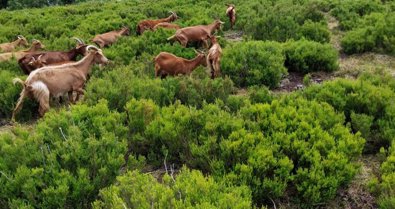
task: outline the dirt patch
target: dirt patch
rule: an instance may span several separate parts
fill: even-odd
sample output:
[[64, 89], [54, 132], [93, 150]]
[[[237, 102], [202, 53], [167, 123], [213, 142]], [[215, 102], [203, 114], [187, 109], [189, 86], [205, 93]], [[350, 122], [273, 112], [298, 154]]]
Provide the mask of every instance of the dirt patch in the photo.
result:
[[231, 42], [239, 42], [243, 40], [242, 35], [243, 37], [243, 31], [228, 31], [224, 32], [224, 35], [225, 39]]
[[[303, 81], [305, 75], [301, 73], [295, 72], [289, 72], [288, 76], [287, 76], [280, 82], [280, 86], [272, 91], [276, 92], [290, 92], [301, 89], [305, 88]], [[312, 76], [310, 80], [312, 84], [319, 84], [327, 80], [333, 79], [333, 75], [331, 73], [321, 72], [314, 72], [309, 74]]]
[[372, 70], [379, 68], [385, 69], [389, 71], [395, 76], [395, 57], [387, 55], [374, 53], [365, 53], [363, 54], [358, 54], [349, 56], [345, 58], [339, 60], [340, 69], [335, 74], [335, 76], [340, 77], [356, 77], [362, 72]]

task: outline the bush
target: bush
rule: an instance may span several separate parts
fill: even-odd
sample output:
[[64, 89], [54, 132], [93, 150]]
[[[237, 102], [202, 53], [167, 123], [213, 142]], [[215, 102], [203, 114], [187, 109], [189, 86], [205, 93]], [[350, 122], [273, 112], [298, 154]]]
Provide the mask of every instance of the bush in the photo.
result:
[[316, 71], [321, 71], [332, 72], [338, 69], [338, 54], [336, 50], [329, 44], [322, 44], [315, 42], [304, 40], [298, 41], [290, 41], [284, 44], [284, 49], [286, 58], [285, 65], [289, 71], [294, 71], [304, 73], [304, 74]]
[[[0, 70], [0, 118], [5, 119], [11, 117], [13, 110], [20, 95], [19, 95], [23, 88], [18, 84], [14, 85], [13, 86], [12, 79], [18, 76], [10, 72]], [[25, 99], [24, 107], [18, 115], [17, 120], [28, 120], [38, 115], [37, 113], [38, 106], [36, 102], [29, 99]]]
[[282, 53], [282, 49], [280, 44], [273, 42], [250, 41], [248, 42], [243, 42], [232, 45], [224, 49], [221, 64], [221, 69], [224, 74], [230, 77], [237, 86], [242, 87], [257, 85], [265, 85], [271, 88], [278, 86], [282, 76], [287, 73], [283, 65], [284, 61], [284, 57]]
[[380, 208], [387, 209], [393, 208], [395, 205], [395, 186], [394, 188], [395, 182], [395, 141], [393, 141], [389, 149], [387, 154], [388, 154], [386, 159], [381, 166], [380, 170], [381, 176], [380, 181], [376, 178], [371, 181], [370, 184], [372, 190], [378, 197], [378, 204]]
[[394, 55], [395, 55], [395, 15], [392, 13], [385, 14], [377, 13], [372, 13], [371, 15], [367, 16], [362, 20], [360, 25], [354, 29], [346, 33], [341, 42], [341, 44], [345, 53], [350, 54], [367, 52], [371, 51], [388, 53]]
[[318, 23], [308, 20], [300, 27], [298, 33], [300, 38], [305, 38], [305, 39], [317, 42], [324, 43], [329, 43], [330, 39], [330, 32], [325, 22], [320, 22]]
[[237, 4], [238, 17], [236, 25], [239, 25], [246, 34], [257, 40], [268, 40], [284, 42], [289, 39], [299, 39], [298, 32], [305, 21], [310, 20], [314, 22], [319, 22], [324, 20], [324, 17], [315, 5], [312, 4], [308, 1], [298, 1], [284, 0], [282, 1], [261, 1], [259, 2], [255, 1], [247, 2], [243, 1]]
[[97, 209], [102, 208], [114, 208], [121, 206], [132, 208], [224, 208], [251, 208], [251, 195], [249, 189], [244, 186], [239, 187], [231, 186], [224, 182], [215, 181], [212, 177], [204, 177], [202, 173], [198, 171], [188, 169], [184, 167], [176, 177], [175, 179], [166, 174], [163, 178], [163, 182], [161, 185], [152, 175], [143, 174], [136, 171], [126, 173], [126, 174], [117, 178], [117, 183], [110, 187], [101, 190], [100, 195], [100, 200], [93, 202], [93, 208]]
[[133, 72], [127, 68], [120, 68], [103, 74], [102, 78], [92, 78], [87, 87], [87, 91], [85, 99], [86, 103], [91, 105], [96, 103], [99, 99], [104, 98], [109, 101], [109, 108], [122, 111], [126, 103], [133, 98], [140, 99], [140, 98], [151, 99], [157, 104], [162, 106], [167, 105], [179, 100], [184, 104], [201, 107], [204, 102], [213, 103], [217, 99], [225, 100], [233, 91], [233, 82], [228, 78], [220, 78], [213, 80], [206, 75], [199, 77], [197, 71], [194, 77], [182, 76], [173, 78], [169, 77], [165, 79], [150, 79], [146, 77], [136, 77]]
[[123, 126], [124, 115], [108, 110], [107, 103], [103, 101], [95, 106], [77, 105], [72, 107], [71, 111], [49, 112], [38, 124], [35, 132], [18, 128], [14, 137], [8, 134], [0, 135], [0, 169], [4, 175], [0, 176], [0, 203], [2, 208], [8, 208], [12, 206], [19, 207], [27, 204], [35, 208], [89, 208], [91, 203], [97, 196], [100, 189], [110, 185], [120, 172], [121, 166], [128, 168], [136, 168], [139, 163], [131, 157], [126, 167], [125, 157], [127, 149], [126, 139], [127, 127]]
[[351, 122], [351, 125], [354, 131], [361, 131], [362, 135], [368, 140], [370, 146], [365, 147], [365, 152], [376, 152], [382, 146], [388, 146], [395, 136], [395, 130], [391, 127], [395, 127], [394, 121], [395, 117], [394, 99], [395, 95], [394, 91], [387, 87], [381, 84], [376, 86], [372, 84], [367, 80], [360, 79], [356, 81], [352, 81], [343, 79], [338, 79], [338, 80], [326, 83], [322, 86], [312, 86], [304, 90], [302, 95], [310, 100], [314, 100], [328, 103], [334, 107], [337, 111], [344, 112], [347, 122]]
[[364, 141], [359, 135], [352, 135], [349, 129], [343, 126], [344, 117], [336, 112], [327, 104], [321, 104], [300, 99], [284, 99], [280, 101], [275, 100], [270, 104], [256, 104], [252, 105], [247, 102], [240, 107], [236, 104], [232, 109], [238, 111], [233, 114], [223, 110], [216, 104], [204, 105], [202, 109], [189, 108], [178, 103], [167, 107], [162, 107], [157, 115], [157, 107], [151, 103], [144, 100], [131, 102], [132, 106], [128, 105], [128, 111], [131, 119], [136, 118], [144, 118], [144, 122], [139, 122], [137, 134], [129, 142], [134, 152], [146, 156], [150, 164], [161, 165], [164, 158], [170, 163], [183, 164], [210, 173], [214, 176], [220, 178], [224, 176], [227, 181], [239, 185], [248, 184], [252, 191], [254, 201], [257, 205], [264, 203], [271, 198], [281, 197], [288, 188], [294, 185], [294, 189], [298, 191], [295, 199], [310, 203], [316, 203], [333, 198], [338, 188], [349, 181], [357, 171], [356, 165], [351, 162], [362, 153]]
[[331, 13], [334, 16], [340, 21], [340, 25], [341, 29], [345, 30], [349, 30], [354, 28], [358, 26], [360, 18], [373, 12], [380, 12], [384, 10], [384, 8], [380, 0], [344, 0], [342, 1], [338, 1], [334, 3], [334, 7]]

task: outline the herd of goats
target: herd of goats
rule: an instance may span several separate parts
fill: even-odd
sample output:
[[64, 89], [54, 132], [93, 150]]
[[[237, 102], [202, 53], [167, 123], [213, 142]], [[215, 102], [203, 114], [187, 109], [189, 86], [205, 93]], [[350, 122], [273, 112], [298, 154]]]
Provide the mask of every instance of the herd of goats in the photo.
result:
[[[39, 114], [41, 118], [50, 108], [50, 98], [59, 98], [63, 96], [67, 93], [68, 97], [68, 103], [75, 104], [84, 93], [84, 87], [92, 66], [96, 64], [104, 65], [110, 62], [105, 56], [100, 48], [112, 45], [122, 36], [130, 35], [130, 31], [128, 27], [123, 27], [119, 30], [112, 31], [95, 36], [91, 41], [99, 47], [85, 44], [81, 39], [73, 37], [77, 42], [77, 46], [68, 51], [39, 51], [45, 47], [40, 41], [33, 39], [29, 49], [21, 51], [14, 51], [18, 46], [29, 47], [27, 39], [20, 34], [15, 41], [8, 43], [0, 44], [0, 62], [7, 61], [15, 58], [23, 72], [28, 75], [27, 79], [24, 81], [19, 78], [12, 79], [14, 84], [21, 84], [23, 88], [12, 115], [12, 120], [14, 123], [16, 114], [21, 110], [24, 98], [28, 97], [36, 100], [39, 104]], [[196, 68], [201, 65], [208, 67], [212, 79], [220, 75], [220, 59], [223, 51], [214, 34], [224, 23], [217, 19], [213, 23], [206, 25], [201, 25], [181, 28], [177, 25], [172, 23], [179, 18], [176, 13], [170, 11], [171, 15], [169, 17], [155, 20], [144, 20], [139, 22], [136, 29], [137, 35], [141, 35], [144, 31], [149, 30], [154, 31], [158, 28], [171, 29], [176, 29], [175, 34], [166, 40], [171, 41], [177, 41], [185, 48], [189, 42], [194, 42], [203, 43], [207, 50], [203, 51], [193, 50], [198, 54], [195, 58], [190, 60], [175, 56], [173, 53], [162, 52], [154, 58], [155, 68], [155, 77], [159, 77], [164, 78], [168, 75], [174, 76], [181, 74], [188, 75]], [[234, 4], [227, 4], [226, 14], [229, 18], [232, 29], [236, 20], [236, 13]], [[76, 61], [79, 55], [84, 57], [78, 61]]]

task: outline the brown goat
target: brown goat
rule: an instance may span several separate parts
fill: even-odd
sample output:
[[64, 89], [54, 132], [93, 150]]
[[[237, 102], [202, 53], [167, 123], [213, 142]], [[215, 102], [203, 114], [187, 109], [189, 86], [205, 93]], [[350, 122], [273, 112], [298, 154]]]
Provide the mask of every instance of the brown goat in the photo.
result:
[[17, 40], [13, 41], [14, 42], [0, 44], [0, 52], [4, 52], [3, 53], [7, 52], [11, 52], [15, 50], [17, 48], [15, 47], [21, 46], [28, 47], [28, 42], [26, 38], [21, 35], [18, 35], [17, 38]]
[[[103, 55], [102, 51], [94, 46], [88, 46], [87, 48], [88, 54], [78, 62], [54, 66], [47, 66], [32, 72], [24, 82], [18, 78], [13, 79], [14, 84], [19, 83], [23, 86], [23, 88], [15, 108], [12, 115], [12, 121], [15, 121], [15, 117], [22, 107], [23, 101], [25, 97], [33, 98], [39, 102], [39, 113], [42, 117], [50, 108], [49, 102], [50, 96], [57, 97], [75, 91], [76, 91], [83, 95], [83, 87], [86, 80], [86, 77], [93, 65], [97, 63], [104, 64], [108, 64], [108, 59]], [[91, 52], [90, 49], [94, 49]]]
[[18, 63], [21, 68], [24, 72], [27, 75], [34, 70], [38, 68], [33, 65], [28, 65], [30, 64], [28, 63], [32, 61], [32, 58], [36, 59], [40, 56], [42, 57], [39, 59], [47, 65], [64, 62], [71, 61], [76, 61], [76, 60], [79, 55], [83, 55], [83, 57], [86, 53], [86, 49], [87, 45], [80, 39], [78, 38], [74, 38], [77, 42], [77, 46], [72, 49], [66, 52], [62, 51], [49, 51], [25, 55], [25, 56], [18, 60]]
[[152, 20], [145, 20], [141, 21], [138, 23], [136, 31], [137, 35], [141, 35], [146, 30], [153, 30], [154, 28], [157, 24], [166, 22], [169, 23], [174, 21], [178, 19], [179, 18], [175, 12], [170, 11], [171, 15], [169, 17], [160, 19]]
[[197, 51], [197, 56], [193, 59], [190, 60], [179, 57], [176, 56], [170, 53], [165, 52], [161, 52], [160, 54], [156, 56], [154, 60], [155, 64], [155, 75], [156, 77], [160, 76], [163, 78], [167, 76], [167, 75], [171, 75], [174, 76], [179, 74], [188, 75], [195, 69], [199, 66], [201, 65], [206, 66], [207, 63], [205, 58], [205, 54], [198, 52]]
[[236, 14], [235, 5], [233, 4], [226, 4], [227, 8], [228, 7], [226, 11], [226, 14], [229, 18], [231, 29], [233, 29], [234, 24], [235, 26], [236, 18]]
[[130, 31], [128, 27], [122, 27], [122, 29], [118, 30], [111, 31], [103, 34], [96, 35], [92, 40], [92, 42], [96, 43], [100, 48], [105, 48], [103, 47], [109, 46], [116, 42], [121, 36], [126, 36], [130, 35]]
[[212, 45], [208, 52], [207, 59], [207, 65], [211, 75], [211, 78], [214, 79], [214, 78], [219, 76], [220, 74], [220, 60], [222, 55], [222, 51], [221, 47], [218, 42], [216, 36], [212, 36], [210, 37]]
[[164, 23], [159, 23], [153, 27], [153, 29], [154, 31], [158, 29], [159, 28], [171, 29], [175, 29], [177, 30], [181, 28], [179, 25], [166, 22], [162, 22]]
[[14, 57], [18, 60], [25, 56], [26, 55], [37, 52], [39, 50], [44, 48], [45, 47], [40, 41], [36, 40], [35, 39], [32, 43], [32, 46], [27, 50], [15, 52], [11, 52], [0, 54], [0, 62], [2, 62], [10, 60]]
[[[33, 56], [32, 55], [30, 62], [27, 64], [35, 69], [38, 69], [47, 66], [54, 66], [66, 64], [75, 63], [75, 61], [65, 61], [57, 63], [47, 64], [48, 63], [44, 60], [42, 60], [43, 53], [37, 59]], [[80, 95], [77, 91], [77, 96], [75, 100], [72, 94], [74, 92], [68, 92], [68, 101], [71, 103], [75, 104], [78, 100], [80, 96]], [[59, 99], [58, 103], [60, 103], [62, 98], [63, 97], [59, 97]]]
[[215, 20], [214, 22], [208, 25], [201, 25], [189, 27], [182, 28], [176, 31], [175, 35], [171, 36], [166, 40], [174, 40], [179, 42], [182, 46], [186, 47], [188, 42], [194, 41], [197, 42], [203, 41], [203, 44], [204, 42], [206, 48], [208, 48], [207, 40], [215, 31], [220, 29], [220, 26], [225, 23], [219, 20]]

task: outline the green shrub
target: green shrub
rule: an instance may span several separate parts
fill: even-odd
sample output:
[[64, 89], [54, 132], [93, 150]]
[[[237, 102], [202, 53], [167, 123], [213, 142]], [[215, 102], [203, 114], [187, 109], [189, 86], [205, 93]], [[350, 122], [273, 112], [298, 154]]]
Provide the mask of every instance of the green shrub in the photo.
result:
[[[162, 106], [167, 105], [179, 100], [184, 104], [200, 107], [204, 102], [213, 103], [217, 99], [225, 100], [233, 91], [233, 82], [228, 78], [211, 80], [204, 72], [204, 77], [194, 76], [193, 77], [183, 76], [173, 78], [169, 77], [165, 79], [150, 79], [146, 77], [137, 77], [129, 67], [119, 68], [109, 72], [105, 72], [102, 78], [93, 77], [87, 87], [87, 91], [85, 99], [86, 103], [91, 105], [96, 103], [99, 99], [104, 98], [108, 100], [110, 109], [123, 110], [126, 103], [133, 98], [140, 99], [140, 98], [151, 99], [157, 104]], [[196, 76], [200, 73], [196, 71]]]
[[216, 104], [205, 105], [200, 109], [191, 108], [177, 103], [170, 106], [161, 108], [158, 115], [150, 116], [157, 107], [151, 103], [144, 100], [131, 102], [132, 106], [128, 106], [128, 112], [138, 109], [138, 113], [131, 113], [137, 117], [143, 117], [145, 122], [138, 125], [139, 131], [130, 141], [133, 152], [146, 156], [150, 164], [161, 165], [165, 158], [168, 163], [185, 164], [192, 168], [196, 168], [220, 178], [224, 177], [231, 183], [241, 185], [245, 184], [250, 186], [255, 204], [263, 204], [271, 198], [281, 197], [292, 184], [298, 193], [295, 199], [310, 203], [316, 203], [332, 199], [340, 186], [350, 181], [357, 170], [352, 161], [361, 154], [365, 141], [358, 135], [352, 135], [349, 129], [343, 126], [344, 116], [338, 114], [326, 103], [321, 104], [300, 99], [291, 99], [275, 100], [270, 104], [256, 104], [252, 105], [247, 102], [241, 105], [239, 100], [235, 100], [237, 105], [231, 106], [235, 113], [230, 113], [223, 110]]
[[391, 54], [395, 54], [395, 17], [394, 13], [383, 14], [381, 13], [372, 13], [371, 15], [367, 16], [362, 20], [360, 25], [354, 29], [346, 33], [341, 42], [341, 44], [345, 53], [350, 54], [367, 52], [371, 51], [388, 53]]
[[380, 84], [376, 86], [372, 84], [367, 80], [360, 79], [356, 81], [341, 79], [326, 83], [322, 86], [311, 86], [303, 91], [303, 96], [311, 100], [315, 100], [329, 103], [331, 105], [337, 110], [344, 113], [347, 122], [351, 122], [352, 127], [354, 131], [361, 131], [362, 135], [367, 138], [370, 145], [374, 145], [371, 148], [367, 147], [365, 148], [367, 152], [376, 151], [383, 145], [387, 145], [392, 141], [395, 136], [394, 123], [395, 114], [394, 101], [395, 95], [394, 91], [387, 87]]
[[307, 20], [299, 29], [299, 34], [300, 38], [304, 38], [308, 40], [314, 41], [322, 43], [329, 43], [330, 39], [330, 32], [325, 22], [320, 22], [318, 23]]
[[224, 74], [230, 77], [237, 86], [242, 87], [257, 85], [265, 85], [271, 88], [278, 86], [282, 76], [287, 73], [283, 65], [284, 61], [284, 57], [282, 53], [282, 49], [280, 44], [273, 42], [251, 41], [247, 42], [239, 42], [224, 49], [221, 64], [221, 69]]
[[395, 177], [395, 142], [394, 140], [388, 151], [388, 155], [386, 159], [381, 166], [380, 171], [381, 177], [379, 181], [377, 178], [373, 179], [370, 183], [371, 189], [377, 196], [378, 200], [378, 204], [380, 208], [387, 209], [393, 208], [395, 205]]
[[334, 4], [334, 7], [330, 14], [334, 15], [340, 22], [341, 29], [345, 30], [349, 30], [354, 28], [358, 26], [360, 18], [373, 12], [380, 12], [384, 10], [384, 8], [380, 0], [344, 0], [340, 1], [336, 1]]
[[[0, 70], [0, 118], [4, 119], [12, 117], [11, 116], [14, 108], [20, 95], [19, 95], [23, 88], [18, 84], [14, 85], [11, 80], [18, 76], [8, 71], [4, 71]], [[36, 102], [29, 99], [25, 99], [24, 106], [21, 111], [17, 116], [17, 120], [28, 120], [32, 118], [37, 116], [38, 106]]]
[[120, 207], [137, 208], [229, 208], [251, 208], [251, 195], [248, 187], [242, 186], [238, 187], [234, 186], [229, 186], [228, 183], [215, 181], [212, 177], [205, 177], [200, 171], [190, 170], [184, 167], [174, 179], [170, 176], [166, 174], [163, 178], [163, 183], [158, 183], [156, 179], [150, 175], [140, 173], [136, 171], [126, 173], [126, 174], [117, 178], [117, 184], [101, 190], [100, 195], [100, 200], [93, 202], [93, 208], [97, 209], [102, 208], [116, 208]]
[[332, 72], [338, 69], [338, 54], [336, 50], [329, 44], [322, 44], [315, 42], [304, 40], [298, 41], [290, 41], [284, 44], [284, 49], [286, 58], [285, 65], [289, 71], [294, 71], [303, 73], [307, 73], [317, 71], [321, 71]]
[[[8, 208], [13, 205], [18, 207], [27, 204], [35, 208], [89, 208], [91, 203], [97, 196], [100, 189], [110, 185], [120, 172], [121, 166], [126, 165], [125, 156], [127, 149], [126, 137], [127, 129], [123, 124], [124, 115], [108, 110], [107, 103], [103, 101], [95, 106], [77, 105], [72, 107], [71, 111], [49, 112], [38, 124], [34, 132], [18, 128], [15, 132], [15, 137], [8, 134], [0, 135], [0, 169], [5, 175], [0, 176], [0, 203], [2, 208]], [[129, 157], [128, 168], [135, 168], [140, 163]]]
[[246, 34], [257, 40], [270, 40], [283, 42], [289, 39], [299, 39], [298, 32], [305, 21], [310, 20], [314, 22], [319, 22], [325, 19], [324, 17], [316, 6], [308, 1], [298, 1], [284, 0], [282, 1], [253, 1], [247, 2], [243, 1], [236, 5], [238, 13], [237, 25], [239, 25]]

